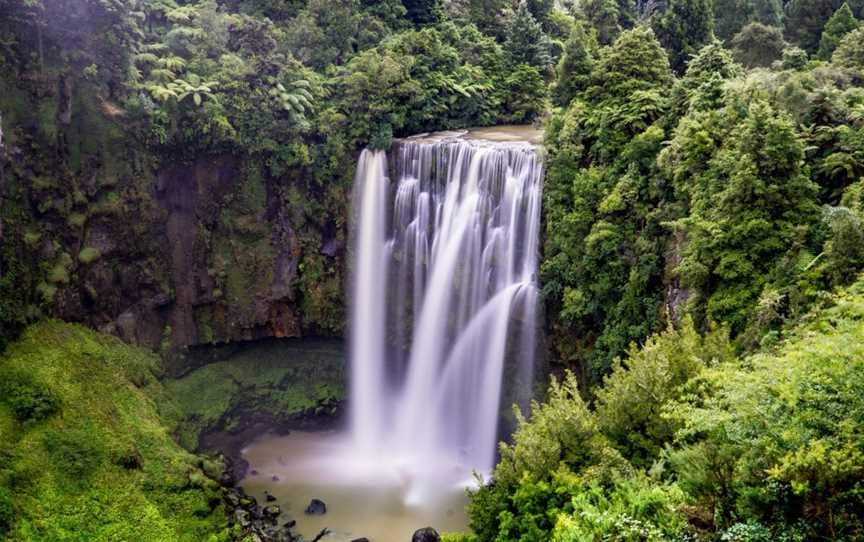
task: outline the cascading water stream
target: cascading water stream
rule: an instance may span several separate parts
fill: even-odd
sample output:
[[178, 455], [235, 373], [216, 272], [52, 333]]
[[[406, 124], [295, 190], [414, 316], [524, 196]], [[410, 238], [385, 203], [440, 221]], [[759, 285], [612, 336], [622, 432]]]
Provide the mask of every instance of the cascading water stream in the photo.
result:
[[354, 195], [353, 270], [351, 289], [351, 430], [357, 453], [390, 458], [400, 464], [410, 482], [409, 498], [422, 498], [426, 480], [432, 482], [443, 469], [460, 470], [467, 478], [472, 470], [489, 471], [493, 467], [503, 390], [507, 387], [531, 388], [536, 336], [537, 281], [536, 277], [543, 167], [533, 145], [443, 138], [435, 141], [402, 141], [395, 144], [389, 160], [383, 151], [363, 151], [358, 166]]

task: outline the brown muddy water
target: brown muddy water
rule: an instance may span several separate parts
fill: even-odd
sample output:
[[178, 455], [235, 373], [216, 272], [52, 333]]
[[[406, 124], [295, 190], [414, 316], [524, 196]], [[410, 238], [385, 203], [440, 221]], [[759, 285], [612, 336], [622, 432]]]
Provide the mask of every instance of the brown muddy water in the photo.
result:
[[[408, 498], [410, 482], [400, 467], [385, 457], [361, 457], [353, 452], [345, 437], [336, 432], [294, 432], [284, 436], [265, 436], [245, 448], [242, 453], [250, 465], [247, 476], [239, 485], [265, 505], [265, 491], [273, 495], [283, 511], [280, 524], [292, 519], [298, 521], [294, 531], [310, 541], [325, 528], [331, 532], [321, 542], [349, 542], [362, 536], [373, 542], [410, 542], [414, 530], [431, 525], [440, 532], [465, 531], [467, 523], [465, 487], [469, 481], [463, 472], [440, 472], [433, 491], [425, 491], [422, 499]], [[305, 514], [304, 510], [313, 497], [325, 501], [327, 513], [319, 516]]]
[[449, 139], [477, 140], [495, 142], [527, 143], [540, 146], [543, 142], [544, 131], [529, 125], [501, 125], [497, 126], [474, 128], [418, 134], [404, 139], [410, 141], [433, 142]]

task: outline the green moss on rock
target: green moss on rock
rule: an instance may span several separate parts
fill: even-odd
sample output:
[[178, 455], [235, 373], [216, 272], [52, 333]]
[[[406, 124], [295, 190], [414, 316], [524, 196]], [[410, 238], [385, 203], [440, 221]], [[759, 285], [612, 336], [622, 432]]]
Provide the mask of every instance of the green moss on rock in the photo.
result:
[[236, 349], [230, 347], [214, 353], [219, 361], [204, 366], [178, 379], [164, 381], [164, 387], [178, 401], [182, 418], [179, 434], [181, 443], [188, 448], [196, 448], [202, 431], [228, 431], [238, 428], [239, 417], [252, 413], [271, 415], [276, 422], [287, 422], [311, 415], [333, 415], [345, 394], [344, 352], [339, 341], [319, 339], [265, 341]]

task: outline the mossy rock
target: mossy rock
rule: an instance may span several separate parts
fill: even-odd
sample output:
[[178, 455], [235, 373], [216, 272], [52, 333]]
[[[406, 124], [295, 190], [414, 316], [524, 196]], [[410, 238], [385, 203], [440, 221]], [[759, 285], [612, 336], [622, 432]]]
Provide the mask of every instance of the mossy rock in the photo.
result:
[[195, 355], [202, 357], [211, 356], [212, 362], [178, 379], [164, 381], [164, 386], [178, 402], [182, 418], [179, 434], [180, 442], [188, 448], [195, 449], [203, 431], [233, 431], [241, 428], [241, 418], [249, 414], [265, 413], [278, 422], [300, 420], [306, 416], [334, 416], [345, 395], [345, 358], [341, 341], [314, 338], [269, 340], [242, 346], [201, 349]]

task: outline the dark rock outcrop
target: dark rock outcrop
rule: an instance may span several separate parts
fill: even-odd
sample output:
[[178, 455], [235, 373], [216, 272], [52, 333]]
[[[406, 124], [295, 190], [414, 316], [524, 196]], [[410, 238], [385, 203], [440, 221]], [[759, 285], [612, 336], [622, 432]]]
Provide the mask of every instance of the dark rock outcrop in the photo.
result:
[[313, 498], [305, 510], [305, 513], [309, 515], [321, 515], [326, 514], [326, 504], [322, 501], [318, 499]]
[[264, 542], [298, 542], [303, 539], [291, 531], [296, 522], [290, 521], [279, 527], [277, 520], [282, 511], [278, 505], [272, 505], [262, 508], [257, 502], [255, 498], [244, 494], [242, 489], [236, 488], [224, 488], [224, 500], [230, 523], [240, 526], [244, 535], [248, 535], [249, 539]]
[[415, 531], [412, 537], [412, 542], [440, 542], [441, 539], [439, 534], [434, 528], [430, 527], [426, 527]]

